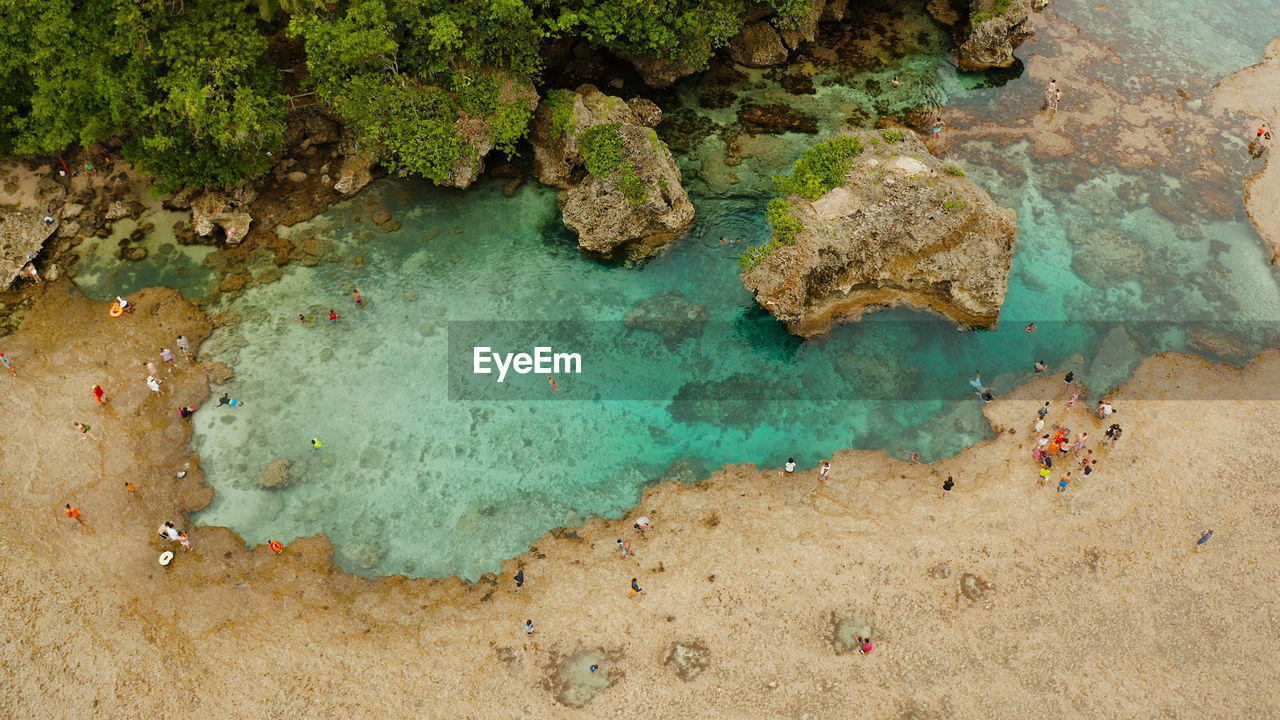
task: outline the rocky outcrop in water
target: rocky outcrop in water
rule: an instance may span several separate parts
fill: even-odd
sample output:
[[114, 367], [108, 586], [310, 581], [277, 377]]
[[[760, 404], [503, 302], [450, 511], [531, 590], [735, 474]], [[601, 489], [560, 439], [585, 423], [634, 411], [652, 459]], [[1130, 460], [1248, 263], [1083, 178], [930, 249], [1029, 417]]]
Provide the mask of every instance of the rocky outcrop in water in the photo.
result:
[[931, 0], [927, 5], [928, 12], [939, 22], [952, 27], [952, 33], [957, 46], [956, 55], [959, 68], [965, 71], [979, 71], [988, 69], [1010, 67], [1015, 61], [1014, 52], [1019, 45], [1035, 37], [1030, 14], [1047, 6], [1047, 0]]
[[[845, 182], [811, 201], [796, 194], [786, 198], [784, 208], [773, 208], [776, 244], [742, 272], [742, 280], [762, 307], [782, 321], [790, 332], [806, 337], [826, 332], [834, 322], [859, 318], [868, 308], [901, 305], [933, 310], [965, 328], [994, 327], [1005, 296], [1016, 231], [1015, 213], [995, 204], [987, 193], [966, 179], [958, 168], [942, 165], [912, 132], [891, 131], [852, 133], [864, 149], [853, 159]], [[777, 228], [793, 222], [794, 239], [789, 245]]]
[[586, 84], [574, 92], [553, 89], [538, 110], [529, 134], [534, 150], [534, 174], [546, 184], [565, 189], [559, 197], [565, 225], [577, 234], [581, 251], [604, 259], [620, 255], [632, 261], [649, 258], [690, 226], [695, 212], [682, 185], [682, 176], [667, 146], [658, 139], [652, 127], [662, 116], [651, 102], [634, 101], [630, 104]]

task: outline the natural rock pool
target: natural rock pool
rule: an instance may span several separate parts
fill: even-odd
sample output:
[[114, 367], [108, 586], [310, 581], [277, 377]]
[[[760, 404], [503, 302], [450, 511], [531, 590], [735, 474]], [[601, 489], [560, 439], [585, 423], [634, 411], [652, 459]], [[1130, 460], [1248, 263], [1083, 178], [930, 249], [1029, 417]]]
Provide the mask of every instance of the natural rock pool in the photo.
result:
[[[1193, 180], [1162, 161], [1146, 167], [1082, 141], [1068, 160], [1046, 161], [1025, 140], [972, 139], [956, 143], [948, 157], [1018, 216], [1019, 234], [999, 331], [961, 333], [939, 318], [901, 309], [879, 312], [822, 338], [801, 342], [760, 311], [737, 277], [740, 245], [721, 245], [721, 237], [766, 241], [767, 178], [850, 117], [874, 117], [877, 88], [902, 75], [918, 98], [944, 100], [970, 124], [1009, 123], [1013, 104], [1038, 104], [1041, 83], [1026, 76], [989, 89], [981, 76], [957, 75], [946, 60], [942, 31], [915, 16], [919, 53], [879, 58], [860, 69], [812, 74], [816, 93], [794, 96], [759, 70], [735, 92], [730, 109], [703, 110], [696, 78], [677, 88], [685, 116], [723, 128], [747, 102], [784, 102], [818, 118], [815, 135], [739, 136], [737, 151], [712, 131], [677, 149], [698, 215], [690, 235], [643, 268], [610, 265], [583, 258], [559, 219], [554, 191], [527, 181], [508, 198], [499, 181], [482, 181], [463, 193], [387, 179], [310, 222], [280, 232], [327, 243], [325, 263], [290, 266], [276, 282], [250, 286], [215, 308], [241, 316], [202, 346], [202, 358], [229, 362], [237, 374], [226, 389], [242, 407], [207, 407], [195, 415], [193, 445], [217, 494], [198, 522], [230, 526], [252, 544], [326, 532], [341, 566], [359, 574], [477, 577], [524, 550], [549, 528], [627, 512], [645, 486], [667, 479], [695, 481], [726, 462], [779, 466], [792, 455], [804, 469], [841, 447], [878, 448], [896, 456], [943, 457], [990, 434], [968, 379], [975, 368], [999, 392], [1030, 377], [1033, 360], [1044, 359], [1052, 372], [1072, 370], [1096, 392], [1120, 382], [1142, 356], [1172, 348], [1240, 359], [1277, 339], [1280, 286], [1240, 206], [1244, 163], [1227, 163], [1221, 175]], [[1064, 0], [1056, 11], [1125, 59], [1096, 70], [1124, 98], [1188, 87], [1201, 96], [1218, 77], [1257, 61], [1280, 16], [1270, 0], [1221, 4], [1140, 2], [1110, 9]], [[542, 375], [511, 376], [502, 384], [471, 385], [451, 344], [545, 333], [583, 357], [582, 375], [560, 375], [554, 393]], [[107, 286], [85, 289], [111, 298], [154, 276], [149, 255]], [[291, 460], [292, 483], [261, 488], [262, 468], [280, 459]], [[1209, 140], [1218, 155], [1244, 153], [1230, 134]], [[376, 211], [388, 211], [401, 225], [389, 233], [370, 223]], [[1051, 35], [1019, 54], [1058, 52]], [[1227, 200], [1215, 211], [1204, 201], [1206, 187]], [[86, 256], [77, 279], [98, 278]], [[354, 287], [368, 299], [363, 308], [351, 301]], [[736, 151], [746, 158], [738, 167], [723, 161]]]

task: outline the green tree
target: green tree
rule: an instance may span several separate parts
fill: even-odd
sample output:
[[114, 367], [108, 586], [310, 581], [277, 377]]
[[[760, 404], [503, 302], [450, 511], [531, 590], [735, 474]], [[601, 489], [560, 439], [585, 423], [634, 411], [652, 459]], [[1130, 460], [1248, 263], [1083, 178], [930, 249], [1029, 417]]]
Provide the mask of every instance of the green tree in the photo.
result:
[[383, 0], [353, 0], [332, 13], [306, 13], [292, 17], [289, 34], [304, 39], [310, 80], [318, 95], [338, 113], [366, 144], [381, 148], [391, 169], [419, 175], [442, 183], [456, 163], [474, 155], [474, 147], [459, 136], [457, 127], [460, 116], [485, 119], [493, 133], [495, 146], [509, 153], [526, 131], [533, 110], [526, 101], [503, 97], [503, 86], [512, 81], [527, 82], [536, 75], [540, 62], [537, 52], [543, 33], [529, 6], [517, 0], [427, 0], [415, 3], [388, 3]]

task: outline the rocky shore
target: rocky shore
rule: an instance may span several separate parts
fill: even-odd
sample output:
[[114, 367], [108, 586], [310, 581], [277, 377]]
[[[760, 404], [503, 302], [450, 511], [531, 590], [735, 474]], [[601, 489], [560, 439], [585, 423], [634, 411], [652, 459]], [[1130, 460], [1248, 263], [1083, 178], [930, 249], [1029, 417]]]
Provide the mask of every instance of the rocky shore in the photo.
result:
[[[185, 517], [210, 500], [176, 406], [203, 398], [210, 370], [178, 360], [158, 398], [143, 386], [136, 362], [178, 333], [201, 339], [210, 325], [171, 290], [144, 291], [136, 313], [114, 321], [62, 281], [48, 287], [6, 348], [20, 375], [1, 375], [0, 414], [17, 420], [0, 427], [0, 544], [0, 614], [6, 634], [0, 661], [10, 672], [0, 691], [0, 706], [16, 717], [41, 717], [53, 706], [68, 717], [103, 718], [210, 712], [226, 716], [419, 716], [617, 717], [643, 708], [650, 717], [846, 717], [850, 706], [871, 707], [882, 717], [1138, 716], [1151, 713], [1263, 716], [1276, 704], [1275, 633], [1258, 631], [1280, 608], [1269, 590], [1280, 568], [1272, 552], [1280, 492], [1262, 470], [1280, 461], [1271, 438], [1280, 428], [1271, 400], [1241, 401], [1228, 387], [1280, 388], [1280, 352], [1270, 351], [1240, 370], [1181, 356], [1149, 358], [1111, 399], [1121, 411], [1127, 434], [1114, 450], [1099, 448], [1099, 471], [1061, 494], [1035, 484], [1027, 421], [1045, 398], [1057, 401], [1048, 420], [1102, 437], [1100, 424], [1084, 404], [1065, 410], [1061, 377], [1042, 378], [985, 406], [996, 438], [932, 465], [904, 462], [873, 452], [837, 452], [824, 487], [812, 469], [787, 477], [749, 465], [729, 466], [693, 486], [667, 482], [649, 490], [628, 517], [550, 532], [497, 576], [478, 581], [357, 578], [336, 569], [324, 537], [296, 540], [277, 556], [266, 547], [248, 548], [225, 528], [192, 528]], [[189, 554], [156, 536], [155, 527], [167, 519], [191, 533]], [[1169, 450], [1169, 437], [1209, 438], [1188, 457]], [[876, 649], [867, 656], [849, 652], [853, 634], [871, 635]], [[636, 553], [624, 561], [616, 553], [615, 538], [632, 538]], [[108, 388], [108, 404], [99, 408], [88, 391], [95, 382]], [[630, 528], [640, 514], [653, 521], [644, 537]], [[81, 509], [84, 526], [62, 515], [67, 503]], [[1202, 554], [1191, 551], [1208, 528], [1216, 532]], [[944, 500], [938, 486], [948, 475], [958, 484]], [[75, 420], [90, 423], [94, 437], [78, 438]], [[526, 587], [516, 594], [511, 575], [523, 568]], [[156, 557], [172, 547], [177, 556], [166, 568]], [[627, 597], [633, 576], [645, 592]]]

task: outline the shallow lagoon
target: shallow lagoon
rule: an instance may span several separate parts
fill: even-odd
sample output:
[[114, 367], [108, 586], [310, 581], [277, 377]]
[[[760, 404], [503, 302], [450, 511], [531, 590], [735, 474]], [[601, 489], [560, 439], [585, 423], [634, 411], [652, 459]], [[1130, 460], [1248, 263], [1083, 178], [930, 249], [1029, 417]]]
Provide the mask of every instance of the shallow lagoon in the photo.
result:
[[[237, 376], [226, 389], [245, 403], [237, 409], [209, 406], [195, 416], [193, 445], [217, 494], [198, 521], [231, 526], [251, 544], [324, 532], [334, 541], [340, 565], [357, 573], [477, 577], [522, 551], [549, 528], [627, 512], [643, 488], [662, 479], [696, 480], [725, 462], [753, 462], [776, 467], [792, 455], [806, 468], [844, 447], [882, 449], [894, 456], [942, 457], [989, 436], [979, 402], [966, 381], [976, 367], [998, 391], [1024, 381], [1038, 358], [1100, 390], [1120, 382], [1140, 356], [1187, 345], [1186, 320], [1227, 321], [1213, 330], [1249, 350], [1275, 339], [1269, 322], [1280, 316], [1280, 292], [1256, 236], [1243, 218], [1197, 217], [1179, 227], [1147, 209], [1118, 212], [1112, 199], [1126, 183], [1178, 192], [1178, 178], [1101, 166], [1070, 192], [1045, 186], [1024, 144], [982, 149], [1021, 169], [1024, 180], [971, 164], [963, 146], [951, 158], [1019, 214], [1020, 237], [999, 332], [959, 333], [942, 320], [904, 310], [885, 311], [807, 343], [788, 336], [757, 307], [737, 278], [737, 248], [719, 244], [720, 237], [764, 241], [763, 196], [748, 185], [727, 193], [691, 181], [699, 218], [690, 236], [642, 269], [602, 264], [580, 257], [557, 216], [554, 191], [527, 182], [509, 198], [494, 181], [457, 193], [406, 181], [382, 180], [356, 199], [288, 232], [317, 234], [332, 244], [331, 263], [291, 268], [275, 283], [252, 287], [227, 304], [243, 321], [211, 337], [201, 356], [234, 364]], [[1171, 3], [1136, 3], [1124, 13], [1110, 12], [1097, 34], [1141, 57], [1160, 47], [1187, 48], [1159, 66], [1162, 81], [1222, 75], [1259, 57], [1269, 31], [1230, 20], [1210, 22]], [[582, 376], [560, 376], [558, 393], [532, 374], [477, 386], [458, 357], [475, 338], [531, 339], [541, 333], [585, 357]], [[999, 92], [1039, 94], [1026, 80], [1013, 80], [1002, 90], [982, 89], [973, 76], [956, 76], [932, 40], [916, 54], [876, 71], [877, 77], [911, 73], [931, 81], [916, 90], [981, 114]], [[1098, 288], [1076, 273], [1068, 227], [1120, 232], [1154, 262], [1152, 268]], [[625, 324], [624, 317], [656, 302], [682, 328], [669, 337]], [[279, 458], [291, 459], [301, 481], [283, 490], [258, 487], [260, 467]], [[1098, 9], [1067, 0], [1057, 10], [1077, 23], [1098, 24]], [[858, 103], [858, 93], [830, 84], [806, 102]], [[1257, 2], [1229, 4], [1221, 11], [1236, 18], [1273, 15], [1276, 9]], [[388, 234], [368, 223], [374, 209], [387, 209], [403, 226]], [[786, 165], [814, 138], [787, 135]], [[1239, 176], [1223, 179], [1221, 191], [1239, 202]], [[812, 108], [828, 133], [839, 114]], [[356, 286], [369, 300], [358, 309], [350, 297]], [[324, 317], [332, 306], [341, 317], [332, 325]], [[1041, 327], [1034, 335], [1021, 331], [1032, 320]]]

